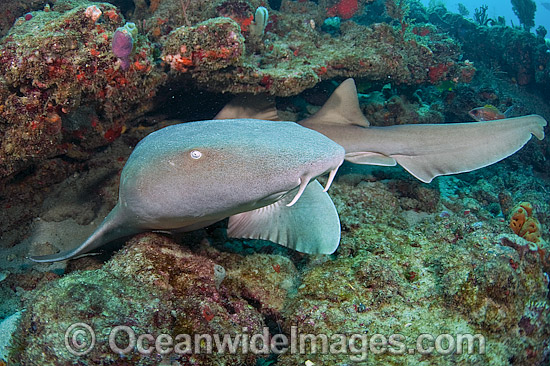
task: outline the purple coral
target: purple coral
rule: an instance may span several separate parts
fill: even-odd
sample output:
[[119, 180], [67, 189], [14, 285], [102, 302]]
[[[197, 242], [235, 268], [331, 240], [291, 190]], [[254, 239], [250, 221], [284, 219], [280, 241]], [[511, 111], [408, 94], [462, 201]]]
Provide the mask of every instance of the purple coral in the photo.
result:
[[129, 56], [133, 49], [133, 38], [131, 34], [124, 30], [116, 30], [113, 36], [112, 45], [112, 50], [115, 56], [119, 58], [121, 65], [122, 69], [125, 70], [129, 67]]

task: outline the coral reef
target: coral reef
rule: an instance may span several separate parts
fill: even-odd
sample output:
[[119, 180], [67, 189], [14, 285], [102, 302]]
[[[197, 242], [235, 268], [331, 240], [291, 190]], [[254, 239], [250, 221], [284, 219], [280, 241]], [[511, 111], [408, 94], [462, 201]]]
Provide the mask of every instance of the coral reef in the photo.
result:
[[[453, 364], [462, 360], [498, 363], [511, 357], [524, 364], [536, 364], [545, 358], [550, 318], [548, 307], [548, 281], [542, 270], [550, 271], [536, 249], [521, 237], [498, 234], [506, 230], [507, 222], [489, 212], [489, 205], [498, 202], [498, 192], [514, 186], [505, 174], [492, 172], [473, 184], [449, 177], [429, 186], [393, 178], [379, 170], [350, 175], [345, 169], [330, 191], [341, 217], [343, 236], [337, 255], [331, 260], [311, 258], [308, 264], [298, 271], [292, 261], [285, 256], [260, 254], [244, 255], [222, 252], [203, 241], [197, 245], [201, 235], [183, 238], [191, 250], [157, 234], [142, 234], [132, 239], [105, 264], [91, 264], [85, 258], [74, 261], [75, 267], [84, 270], [32, 280], [10, 275], [4, 282], [31, 290], [25, 297], [25, 312], [13, 340], [19, 364], [59, 364], [60, 360], [77, 360], [65, 348], [62, 335], [72, 323], [83, 321], [97, 331], [98, 347], [77, 361], [81, 364], [110, 364], [123, 361], [129, 364], [157, 364], [168, 357], [155, 351], [149, 356], [117, 355], [106, 346], [110, 330], [116, 325], [130, 324], [136, 334], [242, 334], [245, 326], [248, 334], [261, 334], [268, 325], [270, 334], [326, 334], [364, 334], [354, 353], [285, 353], [277, 357], [277, 365], [295, 365], [307, 361], [330, 364], [359, 360], [401, 363], [421, 360], [431, 365]], [[489, 345], [485, 354], [457, 355], [450, 359], [419, 354], [395, 355], [388, 352], [364, 352], [374, 334], [390, 335], [400, 333], [406, 346], [413, 345], [418, 334], [481, 334]], [[171, 353], [169, 361], [192, 364], [255, 364], [257, 357], [250, 354], [207, 354], [179, 355]], [[526, 188], [535, 183], [519, 176]], [[522, 193], [515, 189], [509, 195], [515, 197]], [[126, 338], [116, 338], [122, 348]], [[219, 277], [220, 267], [224, 268], [225, 276]]]
[[[421, 215], [416, 223], [409, 227], [404, 219], [403, 200], [378, 181], [344, 180], [345, 174], [332, 191], [341, 217], [344, 233], [338, 258], [305, 272], [297, 294], [285, 313], [285, 331], [290, 332], [292, 326], [297, 326], [301, 334], [326, 334], [329, 338], [337, 334], [364, 334], [353, 356], [365, 362], [405, 364], [422, 361], [428, 364], [441, 364], [461, 362], [507, 362], [510, 351], [521, 364], [536, 364], [544, 359], [548, 346], [548, 281], [542, 272], [541, 262], [536, 250], [522, 256], [507, 246], [495, 232], [497, 226], [504, 230], [505, 224], [496, 220], [484, 221], [481, 227], [475, 214], [454, 211], [431, 219]], [[483, 334], [486, 342], [493, 346], [484, 354], [454, 355], [453, 360], [418, 354], [414, 348], [415, 339], [421, 333], [434, 334], [453, 333]], [[350, 362], [350, 354], [320, 354], [321, 340], [317, 338], [317, 353], [308, 344], [305, 354], [285, 354], [279, 357], [279, 364], [286, 365], [300, 364], [308, 360], [322, 364], [338, 364]], [[382, 334], [387, 342], [390, 334], [400, 334], [407, 349], [414, 349], [403, 360], [396, 350], [397, 344], [380, 341], [377, 335]], [[382, 342], [377, 352], [370, 352], [376, 342]], [[503, 333], [514, 334], [512, 338], [502, 338]], [[442, 206], [436, 205], [436, 212]], [[533, 295], [538, 300], [530, 300]]]
[[[246, 255], [218, 251], [226, 239], [212, 234], [212, 245], [200, 238], [208, 234], [203, 231], [183, 237], [183, 246], [158, 234], [143, 234], [133, 238], [105, 264], [90, 258], [76, 259], [72, 267], [82, 269], [62, 276], [38, 277], [24, 285], [26, 274], [16, 278], [11, 275], [3, 281], [30, 289], [23, 301], [26, 309], [14, 339], [19, 363], [51, 365], [76, 359], [62, 348], [64, 331], [73, 323], [83, 321], [97, 331], [98, 348], [77, 360], [81, 364], [157, 364], [164, 360], [186, 364], [254, 364], [264, 353], [162, 355], [155, 351], [149, 356], [118, 356], [105, 346], [111, 329], [116, 325], [130, 324], [136, 333], [166, 334], [261, 334], [267, 329], [268, 334], [323, 334], [329, 337], [339, 334], [358, 334], [356, 348], [347, 353], [323, 353], [306, 344], [303, 352], [289, 352], [276, 356], [277, 365], [297, 365], [309, 360], [317, 364], [347, 363], [351, 360], [405, 364], [422, 361], [428, 365], [450, 365], [462, 361], [499, 364], [513, 357], [521, 364], [538, 364], [547, 358], [549, 346], [550, 313], [548, 309], [548, 259], [523, 238], [505, 234], [508, 223], [490, 207], [499, 202], [498, 193], [508, 190], [511, 201], [522, 195], [534, 202], [541, 200], [543, 189], [533, 190], [539, 181], [503, 167], [460, 177], [442, 177], [427, 186], [379, 168], [351, 171], [349, 166], [344, 168], [330, 192], [340, 214], [343, 233], [341, 246], [333, 258], [291, 259], [283, 255], [251, 254]], [[479, 355], [479, 337], [474, 340], [474, 354], [456, 354], [449, 358], [424, 354], [413, 345], [420, 334], [458, 334], [480, 335], [489, 346]], [[377, 343], [376, 335], [401, 334], [399, 341], [415, 352], [407, 355], [369, 351], [369, 342]], [[116, 339], [122, 347], [126, 339]]]
[[[283, 96], [296, 94], [324, 79], [328, 79], [339, 76], [360, 76], [374, 80], [391, 79], [398, 83], [407, 83], [436, 82], [454, 77], [458, 80], [468, 81], [470, 77], [467, 71], [473, 69], [471, 65], [456, 61], [459, 50], [452, 42], [441, 35], [434, 34], [411, 42], [404, 42], [399, 31], [381, 23], [369, 28], [350, 22], [341, 25], [342, 37], [336, 38], [320, 33], [309, 23], [287, 15], [288, 19], [283, 23], [281, 16], [276, 14], [278, 21], [269, 24], [264, 44], [259, 50], [262, 56], [261, 64], [253, 60], [257, 57], [241, 51], [235, 53], [222, 41], [222, 47], [229, 49], [227, 53], [242, 55], [242, 57], [230, 57], [230, 63], [224, 64], [233, 72], [201, 73], [190, 73], [202, 87], [212, 90], [235, 93], [244, 92], [252, 92], [256, 93], [266, 91], [272, 94]], [[165, 51], [171, 63], [181, 47], [191, 53], [187, 39], [179, 39], [190, 31], [183, 27], [168, 36], [167, 42], [169, 51]], [[293, 3], [285, 3], [284, 11], [291, 13], [299, 10], [289, 7], [298, 5]], [[189, 65], [201, 63], [200, 57], [191, 61], [187, 55], [184, 61]], [[437, 53], [430, 50], [431, 44], [438, 44], [437, 49], [441, 51]], [[347, 45], [359, 43], [363, 45], [360, 49]], [[425, 67], [436, 71], [426, 76]], [[209, 51], [209, 41], [200, 48]], [[182, 68], [175, 67], [176, 71], [188, 71], [187, 67]], [[284, 42], [283, 35], [290, 40]], [[223, 55], [215, 55], [219, 58], [224, 59]], [[241, 45], [242, 40], [234, 38]], [[223, 31], [227, 26], [220, 27]], [[385, 47], [391, 43], [391, 48]]]
[[434, 9], [429, 15], [430, 22], [447, 31], [460, 42], [463, 50], [471, 61], [482, 63], [492, 68], [498, 67], [499, 71], [508, 73], [514, 82], [520, 85], [538, 85], [547, 93], [550, 82], [550, 53], [547, 52], [548, 48], [543, 40], [530, 33], [514, 28], [503, 26], [479, 26], [457, 14], [447, 12], [444, 8], [439, 7]]
[[[459, 61], [461, 53], [459, 45], [444, 34], [427, 27], [422, 31], [416, 31], [401, 19], [397, 29], [387, 24], [362, 25], [351, 21], [343, 22], [337, 38], [321, 31], [320, 27], [328, 9], [342, 2], [319, 3], [285, 2], [279, 12], [267, 10], [270, 14], [262, 37], [251, 34], [255, 11], [261, 8], [259, 1], [229, 0], [213, 2], [195, 1], [182, 4], [176, 1], [161, 1], [144, 13], [136, 12], [140, 5], [136, 2], [135, 21], [139, 34], [121, 30], [124, 20], [120, 10], [109, 4], [80, 1], [60, 0], [46, 11], [34, 11], [30, 20], [20, 18], [7, 36], [0, 41], [0, 96], [3, 101], [0, 110], [1, 125], [0, 132], [5, 142], [0, 150], [0, 176], [11, 176], [50, 157], [62, 155], [85, 156], [89, 150], [110, 143], [131, 127], [130, 121], [152, 110], [160, 86], [168, 79], [172, 85], [195, 85], [215, 92], [266, 92], [281, 96], [294, 95], [324, 80], [339, 77], [358, 76], [378, 82], [391, 80], [395, 84], [439, 83], [444, 80], [469, 81], [475, 72], [472, 64]], [[161, 64], [159, 48], [162, 48], [162, 58], [172, 71], [168, 75]], [[358, 3], [358, 10], [369, 5], [367, 1]]]

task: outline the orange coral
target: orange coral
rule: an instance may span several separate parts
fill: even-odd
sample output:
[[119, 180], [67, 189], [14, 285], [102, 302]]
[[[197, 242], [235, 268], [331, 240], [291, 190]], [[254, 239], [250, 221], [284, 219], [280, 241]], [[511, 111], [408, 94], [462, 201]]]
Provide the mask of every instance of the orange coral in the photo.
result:
[[515, 232], [513, 233], [519, 234], [519, 233], [525, 222], [529, 216], [528, 212], [527, 211], [522, 205], [522, 204], [526, 204], [526, 202], [522, 202], [514, 207], [512, 210], [510, 221], [510, 228]]
[[530, 217], [526, 221], [518, 235], [524, 238], [529, 241], [536, 243], [540, 242], [541, 236], [541, 227], [540, 223], [536, 218]]
[[511, 210], [510, 223], [510, 228], [519, 236], [531, 242], [538, 243], [541, 239], [541, 226], [539, 221], [533, 217], [533, 206], [528, 202], [521, 202]]

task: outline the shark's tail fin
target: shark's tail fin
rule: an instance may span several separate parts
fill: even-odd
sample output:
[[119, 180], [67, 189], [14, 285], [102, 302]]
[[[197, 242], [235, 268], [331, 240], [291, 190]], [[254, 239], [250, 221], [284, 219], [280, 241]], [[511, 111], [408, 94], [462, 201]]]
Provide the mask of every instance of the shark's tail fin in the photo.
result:
[[82, 254], [89, 252], [109, 242], [122, 237], [138, 233], [142, 230], [127, 225], [124, 221], [119, 204], [117, 204], [90, 237], [79, 246], [71, 250], [54, 254], [42, 256], [31, 256], [30, 259], [36, 262], [52, 262], [70, 259]]
[[363, 154], [357, 153], [345, 159], [356, 163], [373, 164], [368, 162], [376, 156], [387, 159], [392, 159], [416, 177], [424, 182], [430, 182], [435, 176], [467, 172], [493, 164], [513, 154], [524, 146], [534, 134], [539, 139], [544, 139], [543, 127], [547, 125], [546, 120], [539, 115], [529, 115], [521, 117], [482, 122], [448, 124], [400, 125], [388, 127], [369, 127], [369, 138], [378, 143], [370, 144], [378, 146]]

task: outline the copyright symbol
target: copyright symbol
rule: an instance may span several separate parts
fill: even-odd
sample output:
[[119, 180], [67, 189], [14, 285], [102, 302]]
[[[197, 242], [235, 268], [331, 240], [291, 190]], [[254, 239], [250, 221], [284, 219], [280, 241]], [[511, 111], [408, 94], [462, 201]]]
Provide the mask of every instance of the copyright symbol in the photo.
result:
[[75, 323], [68, 328], [65, 333], [65, 345], [68, 351], [72, 354], [76, 356], [82, 356], [88, 354], [92, 350], [95, 345], [96, 340], [94, 331], [88, 324], [82, 323]]

